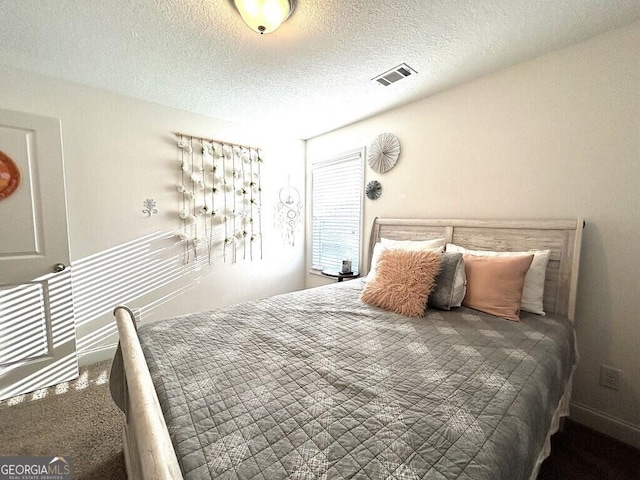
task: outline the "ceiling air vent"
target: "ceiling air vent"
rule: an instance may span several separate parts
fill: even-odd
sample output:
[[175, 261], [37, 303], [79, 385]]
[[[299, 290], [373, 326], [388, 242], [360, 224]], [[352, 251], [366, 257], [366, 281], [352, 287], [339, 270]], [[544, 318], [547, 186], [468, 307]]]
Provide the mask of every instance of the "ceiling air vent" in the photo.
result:
[[406, 64], [403, 63], [384, 73], [373, 78], [372, 80], [377, 82], [384, 86], [388, 86], [417, 72]]

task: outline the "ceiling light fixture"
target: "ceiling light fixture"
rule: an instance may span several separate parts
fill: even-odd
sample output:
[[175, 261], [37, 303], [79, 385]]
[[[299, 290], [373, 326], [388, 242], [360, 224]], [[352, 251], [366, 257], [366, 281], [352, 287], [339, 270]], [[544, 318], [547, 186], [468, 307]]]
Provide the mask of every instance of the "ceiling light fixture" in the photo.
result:
[[295, 7], [295, 0], [234, 0], [236, 7], [244, 21], [251, 29], [261, 34], [274, 32], [290, 15]]

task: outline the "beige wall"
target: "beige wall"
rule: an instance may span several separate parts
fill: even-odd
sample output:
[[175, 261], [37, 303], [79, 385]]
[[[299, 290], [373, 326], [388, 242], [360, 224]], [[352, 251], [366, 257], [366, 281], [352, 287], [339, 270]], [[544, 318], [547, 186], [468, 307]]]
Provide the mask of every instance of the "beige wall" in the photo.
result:
[[[74, 281], [74, 299], [79, 350], [94, 360], [118, 341], [111, 312], [116, 304], [124, 302], [141, 311], [144, 321], [231, 304], [246, 299], [304, 288], [303, 241], [294, 247], [285, 246], [273, 222], [278, 189], [287, 184], [287, 174], [293, 186], [304, 187], [304, 142], [190, 113], [0, 66], [0, 108], [61, 118], [67, 187], [70, 248]], [[196, 267], [194, 262], [184, 266], [183, 247], [171, 233], [179, 229], [178, 211], [180, 198], [176, 189], [181, 170], [173, 131], [263, 147], [263, 202], [264, 260], [244, 261], [240, 251], [238, 263], [223, 262], [219, 244], [212, 262]], [[143, 201], [148, 198], [157, 200], [159, 213], [149, 219], [142, 214]]]
[[[580, 275], [576, 321], [581, 361], [575, 382], [573, 416], [586, 423], [640, 446], [640, 261], [640, 154], [640, 23], [635, 24], [486, 77], [306, 142], [308, 160], [368, 144], [380, 132], [391, 131], [400, 138], [402, 153], [395, 168], [382, 176], [367, 168], [365, 182], [378, 178], [383, 188], [381, 199], [374, 202], [365, 200], [365, 239], [374, 216], [401, 217], [498, 218], [586, 218]], [[623, 370], [622, 387], [618, 392], [598, 386], [601, 363]], [[324, 280], [307, 274], [307, 285], [323, 284]], [[390, 88], [409, 88], [401, 83]]]

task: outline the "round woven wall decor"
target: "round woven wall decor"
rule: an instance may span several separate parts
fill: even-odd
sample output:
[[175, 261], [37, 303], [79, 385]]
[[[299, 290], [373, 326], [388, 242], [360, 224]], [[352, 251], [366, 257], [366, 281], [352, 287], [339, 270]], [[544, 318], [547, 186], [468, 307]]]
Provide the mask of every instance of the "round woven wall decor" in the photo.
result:
[[377, 200], [381, 195], [382, 191], [382, 187], [379, 181], [373, 180], [367, 184], [366, 188], [365, 193], [368, 198], [372, 200]]
[[398, 159], [400, 152], [400, 143], [397, 137], [391, 133], [381, 133], [374, 139], [369, 148], [368, 163], [372, 170], [379, 173], [384, 173], [394, 167]]

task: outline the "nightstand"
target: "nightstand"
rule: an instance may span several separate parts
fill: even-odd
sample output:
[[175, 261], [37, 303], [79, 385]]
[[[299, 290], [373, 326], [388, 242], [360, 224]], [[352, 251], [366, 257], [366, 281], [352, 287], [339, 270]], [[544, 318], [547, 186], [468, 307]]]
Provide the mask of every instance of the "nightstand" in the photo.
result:
[[359, 277], [359, 275], [355, 273], [345, 274], [343, 274], [336, 270], [323, 270], [325, 271], [321, 271], [322, 275], [327, 276], [332, 278], [336, 278], [338, 282], [341, 282], [346, 279], [348, 280], [350, 279], [354, 279]]

